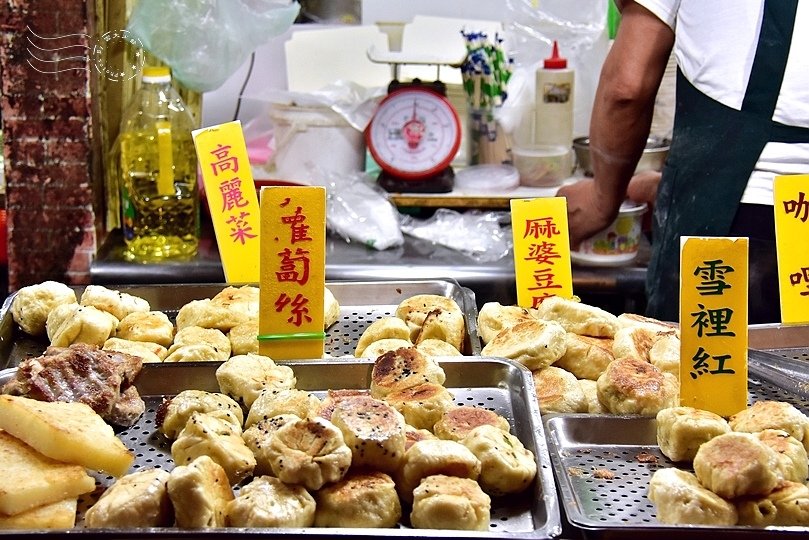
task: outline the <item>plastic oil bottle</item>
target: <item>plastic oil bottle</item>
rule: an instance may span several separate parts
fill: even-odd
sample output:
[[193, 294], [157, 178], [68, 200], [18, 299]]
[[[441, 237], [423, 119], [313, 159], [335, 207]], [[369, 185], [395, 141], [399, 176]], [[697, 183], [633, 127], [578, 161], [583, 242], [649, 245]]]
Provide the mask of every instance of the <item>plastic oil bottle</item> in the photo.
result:
[[197, 179], [197, 160], [191, 132], [196, 127], [193, 117], [172, 85], [171, 73], [167, 67], [146, 67], [143, 72], [142, 83], [123, 115], [119, 137], [120, 150], [119, 181], [121, 192], [122, 226], [126, 248], [124, 254], [128, 260], [148, 262], [188, 258], [196, 254], [199, 240], [199, 197]]

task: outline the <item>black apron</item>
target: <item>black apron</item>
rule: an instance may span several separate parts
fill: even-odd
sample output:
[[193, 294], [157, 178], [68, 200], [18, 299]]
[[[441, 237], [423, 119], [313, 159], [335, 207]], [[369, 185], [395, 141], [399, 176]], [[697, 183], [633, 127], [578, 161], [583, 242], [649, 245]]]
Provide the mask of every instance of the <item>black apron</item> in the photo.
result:
[[[712, 99], [694, 87], [678, 70], [676, 92], [676, 108], [671, 149], [664, 167], [655, 205], [652, 227], [652, 253], [646, 281], [647, 299], [647, 315], [664, 320], [677, 321], [679, 317], [679, 257], [681, 236], [729, 236], [747, 182], [764, 147], [769, 142], [809, 142], [809, 129], [784, 125], [771, 121], [778, 97], [789, 52], [798, 0], [765, 0], [762, 24], [751, 73], [741, 110], [732, 109]], [[755, 286], [752, 276], [762, 274], [752, 267], [756, 264], [776, 265], [774, 257], [755, 257], [751, 255], [750, 283]], [[770, 300], [778, 305], [776, 273], [776, 296]], [[751, 305], [751, 313], [757, 308]]]

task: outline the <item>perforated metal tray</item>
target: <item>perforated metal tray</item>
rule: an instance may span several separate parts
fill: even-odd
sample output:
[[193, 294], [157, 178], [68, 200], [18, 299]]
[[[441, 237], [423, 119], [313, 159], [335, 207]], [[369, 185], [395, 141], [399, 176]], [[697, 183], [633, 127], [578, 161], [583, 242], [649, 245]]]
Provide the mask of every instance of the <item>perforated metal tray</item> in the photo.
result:
[[[165, 537], [252, 535], [273, 536], [303, 535], [316, 537], [355, 536], [432, 538], [439, 537], [511, 538], [557, 538], [561, 533], [561, 521], [553, 475], [530, 372], [516, 363], [503, 359], [480, 357], [471, 360], [456, 357], [438, 359], [447, 376], [445, 385], [453, 394], [458, 405], [475, 405], [495, 411], [509, 420], [512, 431], [535, 456], [538, 470], [537, 479], [527, 491], [513, 496], [493, 498], [490, 532], [471, 532], [409, 529], [405, 514], [402, 525], [394, 529], [318, 528], [294, 529], [221, 529], [198, 531], [169, 528], [113, 530], [96, 531], [77, 527], [71, 534], [123, 537]], [[147, 411], [134, 426], [119, 433], [121, 440], [135, 453], [136, 459], [131, 471], [151, 467], [171, 469], [170, 442], [156, 430], [155, 410], [165, 396], [190, 388], [218, 392], [215, 374], [218, 361], [175, 364], [147, 364], [135, 382], [147, 405]], [[288, 362], [296, 374], [297, 388], [310, 391], [322, 397], [329, 388], [369, 388], [372, 360], [315, 360]], [[80, 519], [83, 513], [97, 498], [102, 489], [114, 480], [109, 476], [97, 475], [98, 490], [79, 501]], [[10, 378], [15, 368], [0, 371], [0, 385]]]
[[[809, 537], [809, 527], [741, 527], [674, 526], [658, 523], [655, 508], [647, 496], [649, 483], [654, 472], [661, 468], [677, 466], [683, 469], [682, 463], [674, 464], [661, 453], [656, 441], [656, 422], [652, 417], [574, 414], [550, 415], [543, 417], [551, 459], [560, 493], [564, 519], [588, 538], [713, 538], [731, 536], [758, 538], [765, 536], [796, 536]], [[787, 357], [809, 362], [809, 339], [802, 341], [809, 327], [785, 329], [778, 324], [768, 327], [751, 328], [751, 345]], [[805, 414], [809, 414], [809, 401], [773, 384], [757, 379], [751, 375], [748, 386], [749, 401], [774, 400], [791, 403]]]
[[[477, 310], [474, 293], [453, 280], [431, 280], [348, 282], [331, 282], [326, 284], [341, 306], [341, 318], [328, 329], [325, 352], [330, 357], [352, 356], [358, 340], [365, 328], [374, 321], [387, 316], [393, 316], [397, 307], [403, 300], [418, 294], [432, 294], [452, 298], [462, 310], [466, 321], [467, 335], [462, 352], [466, 355], [478, 355], [481, 349], [477, 331]], [[147, 299], [153, 310], [163, 311], [173, 319], [179, 309], [189, 301], [211, 298], [224, 288], [226, 284], [166, 284], [162, 285], [124, 285], [107, 287]], [[47, 345], [47, 340], [33, 338], [21, 331], [13, 321], [9, 308], [15, 295], [11, 294], [4, 302], [0, 316], [0, 369], [15, 366], [24, 358], [41, 354]], [[77, 295], [81, 294], [83, 287], [76, 287]]]

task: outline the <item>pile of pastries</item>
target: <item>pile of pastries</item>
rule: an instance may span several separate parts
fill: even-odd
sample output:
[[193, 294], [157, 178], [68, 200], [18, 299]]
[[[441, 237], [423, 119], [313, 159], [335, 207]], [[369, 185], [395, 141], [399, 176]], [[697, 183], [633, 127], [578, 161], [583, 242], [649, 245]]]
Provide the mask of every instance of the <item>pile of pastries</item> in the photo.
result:
[[635, 414], [653, 416], [660, 410], [679, 404], [679, 329], [672, 324], [634, 314], [625, 313], [617, 316], [597, 307], [572, 299], [553, 296], [546, 299], [536, 308], [531, 309], [491, 302], [484, 304], [478, 313], [477, 328], [483, 344], [481, 355], [509, 358], [522, 364], [532, 371], [541, 413]]
[[535, 457], [510, 430], [509, 420], [486, 408], [455, 404], [452, 393], [443, 386], [446, 377], [439, 363], [410, 346], [384, 353], [374, 361], [369, 389], [331, 389], [322, 397], [297, 388], [294, 370], [258, 354], [239, 355], [226, 360], [215, 370], [220, 392], [186, 390], [164, 401], [155, 420], [160, 432], [171, 441], [172, 470], [143, 469], [117, 480], [84, 515], [86, 527], [140, 527], [173, 526], [184, 528], [229, 527], [393, 527], [404, 521], [414, 528], [473, 530], [488, 531], [492, 497], [522, 492], [533, 483], [537, 471]]
[[807, 453], [809, 446], [809, 418], [790, 403], [763, 399], [727, 419], [705, 410], [679, 406], [662, 410], [656, 415], [658, 443], [662, 454], [683, 467], [668, 467], [657, 470], [650, 481], [648, 497], [655, 504], [658, 520], [664, 523], [727, 526], [739, 525], [762, 526], [809, 526], [809, 488], [806, 484], [809, 468]]
[[[77, 343], [93, 345], [106, 350], [123, 352], [141, 357], [144, 362], [222, 361], [236, 355], [258, 352], [259, 287], [249, 285], [225, 287], [211, 298], [195, 300], [181, 306], [173, 322], [165, 312], [152, 309], [148, 301], [135, 295], [98, 285], [87, 285], [78, 298], [74, 289], [60, 282], [48, 281], [21, 288], [14, 296], [10, 309], [13, 319], [21, 329], [29, 335], [47, 338], [51, 346], [64, 347]], [[324, 328], [330, 327], [340, 317], [340, 306], [329, 288], [324, 288]]]

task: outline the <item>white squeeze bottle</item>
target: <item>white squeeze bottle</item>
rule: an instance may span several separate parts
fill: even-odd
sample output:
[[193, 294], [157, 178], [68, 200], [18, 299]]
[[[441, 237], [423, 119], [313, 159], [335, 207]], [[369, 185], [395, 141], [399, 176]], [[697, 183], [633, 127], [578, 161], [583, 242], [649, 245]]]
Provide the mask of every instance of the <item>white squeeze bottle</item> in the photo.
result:
[[163, 67], [146, 67], [143, 73], [142, 84], [123, 116], [119, 137], [120, 147], [120, 178], [123, 230], [126, 247], [124, 255], [129, 260], [156, 262], [193, 256], [197, 252], [199, 235], [199, 197], [197, 183], [197, 160], [191, 132], [196, 127], [194, 119], [171, 84], [170, 69]]
[[534, 125], [534, 143], [540, 145], [557, 145], [571, 147], [573, 136], [573, 118], [574, 114], [573, 105], [575, 76], [574, 70], [568, 67], [567, 60], [559, 55], [558, 43], [554, 41], [551, 57], [545, 59], [542, 66], [536, 70], [535, 120]]

